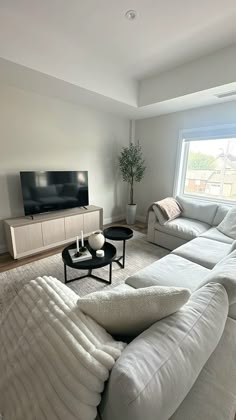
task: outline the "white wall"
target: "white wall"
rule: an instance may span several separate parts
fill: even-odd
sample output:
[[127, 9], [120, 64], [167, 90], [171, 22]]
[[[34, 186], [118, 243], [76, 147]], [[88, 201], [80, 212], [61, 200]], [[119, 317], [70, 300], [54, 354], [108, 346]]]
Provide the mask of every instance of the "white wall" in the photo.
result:
[[228, 124], [236, 123], [236, 101], [212, 106], [204, 107], [143, 120], [136, 121], [135, 138], [140, 141], [147, 167], [147, 170], [144, 179], [136, 187], [136, 199], [138, 206], [138, 213], [139, 217], [145, 217], [149, 205], [153, 202], [164, 198], [167, 196], [172, 195], [174, 184], [176, 159], [176, 155], [180, 129], [186, 129], [230, 123]]
[[100, 112], [91, 108], [75, 105], [70, 103], [25, 91], [4, 85], [0, 85], [0, 251], [4, 250], [5, 245], [2, 219], [24, 214], [21, 193], [19, 175], [19, 170], [89, 170], [89, 183], [90, 203], [103, 207], [105, 221], [118, 219], [124, 215], [124, 207], [126, 200], [126, 188], [119, 173], [118, 164], [118, 155], [122, 147], [127, 145], [129, 141], [129, 120], [120, 118], [109, 113]]

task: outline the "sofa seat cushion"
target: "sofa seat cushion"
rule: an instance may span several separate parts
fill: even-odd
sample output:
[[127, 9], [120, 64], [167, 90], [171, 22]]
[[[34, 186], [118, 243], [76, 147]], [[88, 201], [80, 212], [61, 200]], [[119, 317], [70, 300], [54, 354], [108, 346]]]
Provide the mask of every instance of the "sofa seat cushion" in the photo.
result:
[[196, 291], [191, 297], [188, 303], [178, 312], [156, 323], [129, 344], [123, 352], [113, 368], [100, 409], [103, 420], [122, 420], [169, 419], [180, 405], [192, 387], [206, 362], [218, 344], [225, 326], [228, 310], [228, 300], [226, 292], [223, 286], [218, 284], [210, 284]]
[[193, 240], [172, 251], [176, 255], [180, 256], [205, 267], [211, 269], [223, 258], [230, 253], [231, 249], [231, 244], [227, 244], [222, 242], [215, 241], [211, 239], [201, 237]]
[[231, 244], [233, 243], [233, 239], [228, 236], [225, 235], [221, 232], [215, 227], [213, 227], [199, 235], [202, 237], [215, 240], [216, 241], [222, 242], [226, 243]]
[[174, 254], [170, 254], [155, 262], [131, 276], [126, 280], [126, 284], [135, 288], [147, 287], [155, 285], [181, 287], [188, 288], [192, 291], [198, 288], [199, 283], [201, 283], [202, 279], [206, 277], [210, 271], [206, 268], [192, 262]]
[[204, 232], [205, 232], [211, 227], [207, 224], [196, 220], [180, 217], [178, 218], [173, 220], [166, 223], [167, 224], [161, 225], [160, 223], [156, 223], [154, 228], [160, 231], [180, 238], [186, 240], [190, 240], [197, 237]]
[[187, 396], [171, 418], [171, 420], [197, 420], [201, 419], [208, 420], [233, 420], [236, 409], [236, 327], [236, 322], [228, 317], [224, 331], [219, 343], [202, 370], [197, 380]]
[[218, 208], [218, 205], [214, 203], [206, 202], [203, 201], [198, 199], [191, 199], [180, 196], [177, 196], [176, 198], [178, 202], [179, 202], [183, 209], [182, 215], [187, 218], [196, 219], [201, 221], [210, 225], [212, 225]]

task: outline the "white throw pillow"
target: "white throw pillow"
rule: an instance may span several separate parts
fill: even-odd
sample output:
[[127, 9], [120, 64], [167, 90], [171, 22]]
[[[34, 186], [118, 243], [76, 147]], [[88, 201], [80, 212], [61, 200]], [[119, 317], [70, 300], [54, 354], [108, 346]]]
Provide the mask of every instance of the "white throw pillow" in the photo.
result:
[[183, 306], [188, 300], [190, 296], [190, 291], [184, 288], [155, 286], [145, 288], [120, 290], [115, 288], [109, 291], [103, 291], [92, 293], [78, 300], [78, 306], [84, 313], [90, 316], [111, 334], [126, 335], [137, 335], [147, 328], [155, 322], [175, 312]]
[[227, 236], [232, 237], [230, 238], [236, 239], [236, 206], [229, 210], [228, 212], [223, 220], [217, 227], [218, 230]]

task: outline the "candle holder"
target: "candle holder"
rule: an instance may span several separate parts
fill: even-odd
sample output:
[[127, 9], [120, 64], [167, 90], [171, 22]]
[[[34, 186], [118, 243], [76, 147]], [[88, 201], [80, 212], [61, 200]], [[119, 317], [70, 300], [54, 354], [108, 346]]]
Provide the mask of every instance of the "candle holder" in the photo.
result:
[[84, 246], [81, 246], [79, 249], [79, 253], [82, 254], [84, 254], [87, 250], [88, 249]]

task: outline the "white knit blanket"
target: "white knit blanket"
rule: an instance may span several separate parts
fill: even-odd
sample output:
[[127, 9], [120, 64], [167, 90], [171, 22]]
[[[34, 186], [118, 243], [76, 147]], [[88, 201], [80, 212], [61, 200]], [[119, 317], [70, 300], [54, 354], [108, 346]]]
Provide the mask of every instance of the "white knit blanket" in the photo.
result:
[[0, 338], [1, 342], [0, 353], [0, 411], [3, 415], [3, 420], [91, 420], [95, 418], [105, 382], [109, 376], [109, 372], [126, 344], [116, 341], [101, 327], [78, 309], [77, 302], [78, 296], [59, 281], [51, 277], [41, 277], [29, 282], [16, 297], [8, 311], [1, 325]]

